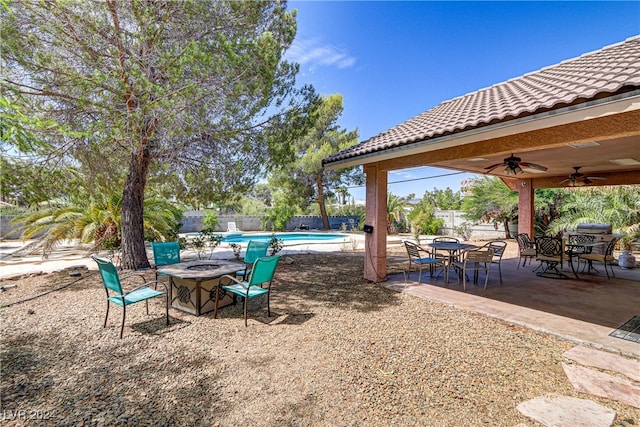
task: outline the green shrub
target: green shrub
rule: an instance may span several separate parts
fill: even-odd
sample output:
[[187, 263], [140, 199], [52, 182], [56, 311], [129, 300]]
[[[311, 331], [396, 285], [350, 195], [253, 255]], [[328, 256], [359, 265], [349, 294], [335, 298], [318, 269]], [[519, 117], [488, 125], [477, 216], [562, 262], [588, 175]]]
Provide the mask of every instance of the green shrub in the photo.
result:
[[203, 227], [204, 229], [215, 230], [215, 229], [219, 222], [218, 217], [215, 211], [211, 210], [205, 210], [205, 215], [203, 219]]
[[285, 228], [287, 223], [296, 214], [296, 209], [294, 206], [282, 203], [277, 203], [274, 207], [268, 210], [262, 220], [263, 222], [263, 228], [270, 229], [277, 231], [283, 231]]

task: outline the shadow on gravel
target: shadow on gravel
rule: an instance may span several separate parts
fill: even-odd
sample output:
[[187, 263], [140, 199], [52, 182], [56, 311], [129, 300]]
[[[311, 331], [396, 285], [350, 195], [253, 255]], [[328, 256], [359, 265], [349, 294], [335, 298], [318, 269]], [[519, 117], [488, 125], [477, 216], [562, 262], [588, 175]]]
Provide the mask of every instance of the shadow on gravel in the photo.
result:
[[294, 255], [288, 256], [293, 260], [293, 264], [280, 263], [272, 289], [272, 303], [277, 297], [278, 305], [290, 308], [295, 312], [314, 312], [313, 307], [319, 304], [323, 305], [328, 303], [335, 307], [347, 310], [355, 310], [363, 312], [375, 312], [400, 303], [400, 294], [369, 282], [363, 278], [364, 257], [327, 254], [316, 254], [312, 255]]

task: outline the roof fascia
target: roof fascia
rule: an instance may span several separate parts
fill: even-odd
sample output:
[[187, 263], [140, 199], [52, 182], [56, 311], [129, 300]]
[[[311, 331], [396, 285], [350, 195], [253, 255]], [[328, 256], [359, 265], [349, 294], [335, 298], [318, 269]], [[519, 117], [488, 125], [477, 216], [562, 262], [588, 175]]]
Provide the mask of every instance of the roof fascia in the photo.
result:
[[640, 109], [640, 88], [632, 91], [598, 99], [529, 116], [454, 134], [430, 139], [380, 151], [333, 162], [324, 165], [325, 169], [332, 170], [388, 160], [472, 143], [562, 125]]

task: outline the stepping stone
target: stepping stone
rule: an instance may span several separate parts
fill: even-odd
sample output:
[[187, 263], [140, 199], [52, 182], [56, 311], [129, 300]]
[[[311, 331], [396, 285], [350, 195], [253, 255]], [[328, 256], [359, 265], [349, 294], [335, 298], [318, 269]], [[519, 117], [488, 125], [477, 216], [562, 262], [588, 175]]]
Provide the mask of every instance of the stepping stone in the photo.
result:
[[623, 402], [636, 408], [640, 408], [640, 387], [634, 384], [630, 381], [591, 369], [573, 365], [562, 364], [564, 371], [576, 391]]
[[524, 415], [546, 426], [561, 427], [573, 427], [577, 426], [586, 427], [610, 427], [615, 420], [616, 414], [613, 410], [600, 405], [592, 401], [565, 396], [545, 396], [523, 402], [517, 406], [518, 411]]
[[577, 346], [565, 352], [563, 356], [574, 361], [586, 366], [590, 366], [605, 370], [613, 371], [622, 374], [635, 381], [640, 381], [640, 362], [625, 358], [611, 353], [582, 346]]

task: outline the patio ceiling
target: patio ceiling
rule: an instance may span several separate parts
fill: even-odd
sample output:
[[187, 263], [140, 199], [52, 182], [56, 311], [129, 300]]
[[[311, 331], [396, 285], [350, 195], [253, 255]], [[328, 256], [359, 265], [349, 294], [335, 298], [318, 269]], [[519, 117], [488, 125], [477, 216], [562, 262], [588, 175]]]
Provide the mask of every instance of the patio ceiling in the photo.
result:
[[497, 167], [489, 174], [500, 177], [513, 188], [517, 183], [516, 179], [532, 179], [533, 188], [561, 187], [571, 185], [570, 181], [564, 182], [578, 165], [582, 174], [606, 178], [606, 180], [593, 180], [592, 185], [640, 184], [640, 35], [620, 43], [443, 103], [393, 128], [323, 161], [328, 169], [374, 163], [382, 170], [392, 170], [420, 166], [430, 166], [481, 174], [485, 173], [488, 166], [501, 162], [512, 153], [523, 161], [546, 166], [546, 171], [523, 168], [523, 173], [516, 176], [506, 174], [503, 167]]

